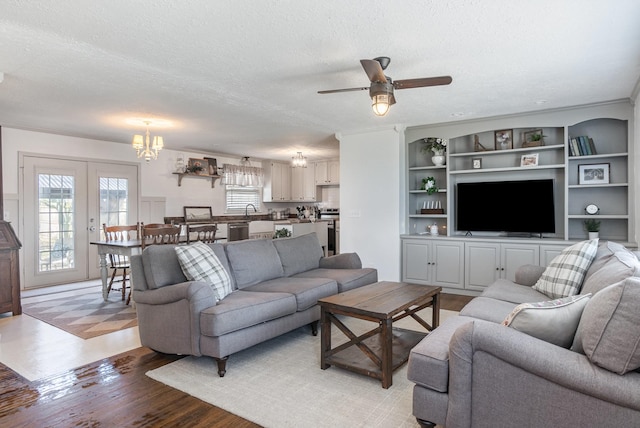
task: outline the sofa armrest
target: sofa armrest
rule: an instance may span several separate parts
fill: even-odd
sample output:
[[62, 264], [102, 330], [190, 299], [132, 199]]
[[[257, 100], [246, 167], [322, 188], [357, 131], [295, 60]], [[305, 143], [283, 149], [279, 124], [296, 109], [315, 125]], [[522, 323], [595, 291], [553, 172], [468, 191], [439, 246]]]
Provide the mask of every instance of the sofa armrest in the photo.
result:
[[538, 280], [546, 268], [542, 266], [528, 264], [519, 267], [516, 271], [515, 276], [515, 283], [522, 285], [529, 286], [533, 286]]
[[357, 253], [341, 253], [333, 256], [321, 258], [319, 266], [320, 268], [333, 269], [362, 269], [362, 263]]
[[182, 283], [149, 290], [133, 290], [133, 297], [136, 304], [163, 305], [185, 300], [193, 303], [198, 302], [195, 310], [199, 311], [216, 305], [216, 298], [211, 286], [203, 282], [192, 281]]
[[201, 312], [208, 308], [216, 305], [215, 295], [211, 287], [206, 283], [195, 281], [193, 282], [185, 282], [148, 290], [133, 290], [133, 297], [138, 315], [138, 327], [142, 345], [163, 353], [194, 355], [200, 356], [200, 324]]
[[[640, 373], [632, 372], [622, 376], [593, 365], [586, 356], [540, 340], [513, 329], [497, 324], [479, 320], [463, 325], [457, 329], [450, 342], [450, 376], [447, 426], [472, 426], [479, 419], [486, 423], [512, 420], [512, 426], [519, 426], [516, 419], [521, 409], [528, 421], [536, 420], [541, 426], [559, 426], [553, 421], [571, 419], [578, 426], [585, 426], [577, 421], [594, 420], [605, 418], [615, 426], [615, 421], [633, 414], [638, 415], [640, 410], [640, 396], [636, 393], [640, 388]], [[558, 412], [548, 411], [558, 403], [563, 403]]]

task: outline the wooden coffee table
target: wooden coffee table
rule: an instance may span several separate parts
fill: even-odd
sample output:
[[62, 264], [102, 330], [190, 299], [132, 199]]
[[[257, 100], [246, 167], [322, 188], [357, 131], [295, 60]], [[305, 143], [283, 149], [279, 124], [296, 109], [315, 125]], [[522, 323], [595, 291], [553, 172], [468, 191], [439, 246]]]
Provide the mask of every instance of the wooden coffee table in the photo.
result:
[[[407, 362], [410, 350], [428, 333], [392, 327], [393, 322], [411, 316], [429, 332], [439, 325], [439, 313], [440, 305], [439, 298], [441, 287], [392, 282], [379, 282], [318, 300], [321, 310], [321, 369], [326, 369], [333, 365], [381, 380], [383, 389], [392, 386], [392, 372]], [[357, 335], [335, 315], [351, 317], [378, 323], [377, 327], [365, 333]], [[331, 328], [333, 324], [346, 335], [349, 340], [333, 349], [331, 343]], [[431, 326], [418, 316], [416, 312], [430, 306], [434, 307]]]

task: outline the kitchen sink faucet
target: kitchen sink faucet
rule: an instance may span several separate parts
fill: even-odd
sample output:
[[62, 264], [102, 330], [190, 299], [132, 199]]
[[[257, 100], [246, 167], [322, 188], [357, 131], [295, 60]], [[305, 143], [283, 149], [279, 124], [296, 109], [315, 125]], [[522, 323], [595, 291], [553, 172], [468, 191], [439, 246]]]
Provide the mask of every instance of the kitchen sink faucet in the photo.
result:
[[254, 211], [254, 212], [258, 212], [257, 211], [256, 207], [252, 204], [247, 204], [245, 208], [245, 218], [249, 218], [248, 209], [249, 206], [253, 207]]

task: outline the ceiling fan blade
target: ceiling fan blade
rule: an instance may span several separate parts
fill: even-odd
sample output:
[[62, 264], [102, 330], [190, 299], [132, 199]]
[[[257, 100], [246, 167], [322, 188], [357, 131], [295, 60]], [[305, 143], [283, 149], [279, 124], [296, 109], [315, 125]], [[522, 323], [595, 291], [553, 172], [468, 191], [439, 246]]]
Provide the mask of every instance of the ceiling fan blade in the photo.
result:
[[452, 78], [449, 76], [438, 76], [440, 77], [418, 78], [414, 79], [396, 80], [392, 83], [395, 89], [406, 89], [424, 87], [444, 85], [448, 85], [452, 82]]
[[361, 59], [363, 60], [359, 60], [371, 82], [386, 82], [387, 79], [381, 66], [379, 62], [375, 60]]
[[369, 90], [369, 87], [360, 87], [356, 88], [350, 88], [342, 89], [326, 90], [318, 91], [319, 94], [325, 94], [334, 93], [345, 92], [356, 91]]

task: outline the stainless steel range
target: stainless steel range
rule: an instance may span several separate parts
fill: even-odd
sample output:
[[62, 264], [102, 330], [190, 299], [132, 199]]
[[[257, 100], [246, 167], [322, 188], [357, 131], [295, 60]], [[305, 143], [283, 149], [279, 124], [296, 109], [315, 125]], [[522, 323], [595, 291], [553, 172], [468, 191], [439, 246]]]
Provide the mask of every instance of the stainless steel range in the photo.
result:
[[328, 251], [330, 255], [338, 253], [338, 245], [336, 238], [336, 224], [339, 220], [339, 208], [326, 208], [320, 211], [320, 220], [328, 220]]

